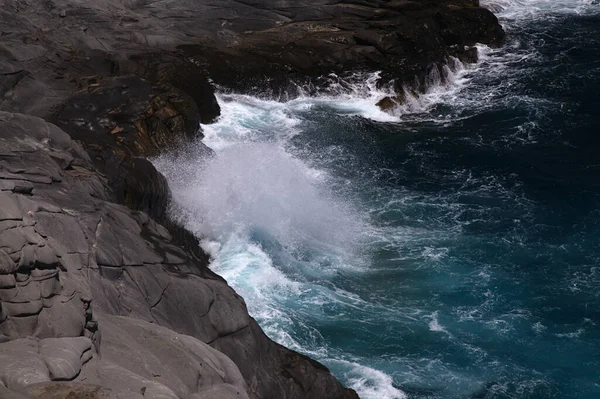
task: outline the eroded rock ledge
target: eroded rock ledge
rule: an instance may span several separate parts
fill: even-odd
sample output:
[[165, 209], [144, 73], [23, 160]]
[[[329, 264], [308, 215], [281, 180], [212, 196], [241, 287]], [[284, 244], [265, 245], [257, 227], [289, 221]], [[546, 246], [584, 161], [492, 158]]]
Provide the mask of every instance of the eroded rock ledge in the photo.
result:
[[175, 149], [200, 136], [199, 122], [208, 123], [220, 115], [209, 77], [222, 86], [242, 91], [263, 90], [290, 91], [292, 84], [333, 72], [382, 70], [384, 79], [395, 80], [399, 87], [410, 81], [416, 91], [429, 71], [453, 56], [472, 62], [474, 43], [500, 44], [505, 36], [495, 17], [475, 0], [348, 0], [309, 0], [298, 2], [271, 0], [164, 0], [158, 1], [0, 0], [0, 398], [88, 397], [93, 398], [357, 398], [354, 392], [343, 387], [321, 364], [272, 342], [248, 314], [243, 300], [222, 279], [207, 268], [208, 258], [200, 249], [196, 238], [164, 215], [171, 195], [166, 181], [144, 157]]
[[[479, 0], [307, 0], [296, 2], [273, 0], [188, 0], [134, 1], [100, 0], [95, 1], [53, 0], [42, 2], [27, 0], [1, 0], [2, 34], [0, 38], [0, 109], [46, 117], [76, 90], [95, 87], [103, 77], [132, 74], [152, 82], [154, 95], [160, 90], [181, 96], [182, 91], [196, 100], [202, 120], [207, 121], [218, 115], [218, 106], [207, 96], [201, 81], [195, 78], [200, 70], [209, 72], [212, 79], [223, 86], [243, 91], [270, 89], [279, 92], [291, 89], [289, 80], [302, 81], [328, 74], [359, 70], [382, 70], [384, 80], [395, 80], [399, 86], [409, 83], [415, 90], [419, 90], [429, 69], [446, 62], [451, 55], [468, 62], [476, 60], [475, 42], [496, 46], [504, 41], [504, 32], [493, 13], [479, 6]], [[163, 74], [163, 66], [177, 58], [177, 72]], [[163, 50], [176, 50], [183, 58], [173, 54], [165, 60]], [[192, 61], [197, 68], [181, 68], [183, 60]], [[152, 52], [159, 54], [154, 59], [146, 54]]]
[[407, 86], [418, 93], [427, 90], [427, 77], [433, 69], [446, 65], [452, 56], [466, 63], [476, 62], [478, 58], [475, 44], [480, 43], [495, 47], [503, 43], [505, 34], [494, 14], [488, 10], [479, 6], [479, 0], [347, 0], [316, 0], [299, 3], [253, 0], [243, 3], [254, 6], [267, 5], [262, 10], [265, 14], [260, 20], [226, 19], [216, 37], [205, 37], [194, 44], [178, 46], [186, 54], [209, 71], [212, 79], [219, 84], [237, 91], [262, 93], [268, 90], [275, 95], [293, 96], [297, 84], [310, 91], [309, 82], [317, 85], [331, 72], [342, 76], [354, 71], [381, 71], [381, 84], [393, 81], [398, 92]]

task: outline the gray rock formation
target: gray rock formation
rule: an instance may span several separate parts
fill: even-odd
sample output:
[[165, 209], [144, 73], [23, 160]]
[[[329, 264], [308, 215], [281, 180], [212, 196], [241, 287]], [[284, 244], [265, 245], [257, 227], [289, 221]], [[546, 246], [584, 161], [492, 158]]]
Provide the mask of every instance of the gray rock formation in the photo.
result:
[[381, 71], [381, 83], [395, 82], [397, 91], [406, 87], [419, 93], [427, 90], [427, 77], [435, 72], [443, 73], [441, 66], [448, 63], [451, 56], [468, 63], [477, 61], [476, 42], [496, 46], [503, 43], [505, 33], [494, 16], [489, 10], [479, 7], [479, 0], [346, 0], [319, 0], [296, 2], [255, 0], [242, 2], [249, 7], [260, 8], [261, 15], [255, 19], [245, 19], [239, 14], [232, 18], [225, 17], [216, 37], [203, 38], [195, 43], [178, 46], [198, 63], [206, 66], [214, 82], [239, 91], [264, 92], [266, 87], [275, 94], [293, 96], [298, 83], [306, 91], [327, 81], [323, 78], [332, 73], [343, 76], [355, 71]]
[[[101, 0], [92, 1], [60, 0], [37, 2], [30, 0], [0, 0], [0, 17], [2, 33], [0, 37], [0, 109], [46, 117], [77, 90], [92, 90], [106, 77], [131, 74], [147, 79], [153, 86], [152, 94], [177, 91], [193, 98], [200, 110], [201, 118], [207, 121], [218, 115], [218, 107], [206, 90], [204, 83], [192, 66], [176, 68], [176, 73], [161, 77], [160, 63], [152, 62], [151, 53], [163, 59], [165, 51], [180, 49], [179, 65], [185, 60], [194, 60], [193, 66], [208, 70], [217, 83], [240, 90], [269, 86], [275, 90], [289, 89], [289, 80], [357, 69], [382, 70], [386, 79], [396, 79], [399, 85], [406, 83], [420, 85], [430, 68], [445, 62], [450, 54], [471, 62], [476, 58], [473, 47], [476, 42], [497, 45], [503, 42], [504, 32], [491, 12], [479, 6], [479, 0], [308, 0], [297, 2], [274, 0], [228, 0], [206, 1], [191, 0], [133, 1]], [[171, 61], [178, 57], [171, 53]]]
[[145, 213], [117, 204], [104, 176], [98, 173], [83, 147], [59, 128], [36, 117], [0, 111], [0, 397], [66, 397], [70, 394], [101, 398], [181, 398], [315, 397], [353, 397], [321, 365], [269, 341], [248, 313], [243, 299], [199, 260], [179, 247], [169, 232]]

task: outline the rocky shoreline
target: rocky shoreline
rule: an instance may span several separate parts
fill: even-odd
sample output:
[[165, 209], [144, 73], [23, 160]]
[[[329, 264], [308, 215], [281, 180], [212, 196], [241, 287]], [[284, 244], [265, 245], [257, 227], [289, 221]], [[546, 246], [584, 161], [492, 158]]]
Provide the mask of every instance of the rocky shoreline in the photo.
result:
[[257, 0], [204, 2], [190, 0], [138, 1], [56, 1], [1, 0], [0, 15], [0, 398], [357, 398], [356, 392], [343, 387], [322, 364], [272, 342], [248, 314], [244, 301], [222, 279], [208, 268], [209, 257], [200, 249], [197, 238], [167, 217], [170, 193], [166, 180], [145, 157], [176, 150], [202, 134], [198, 123], [209, 123], [220, 115], [211, 82], [243, 93], [261, 89], [293, 95], [293, 82], [317, 80], [325, 74], [381, 69], [383, 80], [422, 91], [426, 75], [453, 56], [468, 62], [476, 59], [472, 45], [479, 42], [499, 46], [505, 36], [496, 18], [474, 0], [311, 1], [295, 2]]

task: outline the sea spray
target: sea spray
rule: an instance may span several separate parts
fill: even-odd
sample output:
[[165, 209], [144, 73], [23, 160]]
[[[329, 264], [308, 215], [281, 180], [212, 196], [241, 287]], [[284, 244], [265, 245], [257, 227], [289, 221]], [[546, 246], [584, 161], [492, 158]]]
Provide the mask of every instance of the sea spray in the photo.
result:
[[[344, 359], [345, 355], [331, 353], [326, 339], [310, 321], [319, 319], [328, 324], [342, 316], [337, 309], [351, 309], [367, 312], [370, 305], [358, 296], [336, 286], [337, 274], [361, 273], [368, 262], [368, 254], [363, 253], [365, 234], [371, 230], [365, 215], [357, 212], [353, 204], [342, 200], [329, 188], [330, 178], [325, 170], [313, 168], [286, 150], [286, 143], [302, 130], [302, 118], [296, 114], [324, 104], [317, 101], [299, 100], [284, 105], [278, 102], [237, 95], [219, 95], [223, 115], [216, 124], [204, 126], [205, 142], [216, 150], [216, 156], [192, 160], [178, 156], [163, 155], [153, 161], [169, 180], [174, 196], [173, 215], [204, 240], [202, 245], [213, 258], [211, 267], [228, 281], [246, 300], [250, 311], [271, 338], [288, 347], [310, 355], [328, 364], [335, 359]], [[352, 365], [350, 377], [365, 399], [382, 392], [384, 399], [402, 398], [401, 390], [392, 386], [392, 378], [382, 372], [362, 366], [351, 359], [345, 359], [346, 364]]]
[[442, 65], [431, 65], [421, 83], [415, 78], [415, 84], [404, 84], [395, 95], [397, 104], [392, 108], [388, 112], [399, 117], [401, 121], [403, 116], [423, 115], [428, 113], [437, 105], [443, 103], [449, 103], [455, 100], [459, 96], [461, 91], [469, 82], [468, 73], [476, 67], [468, 64], [464, 64], [458, 59], [454, 57], [449, 57], [446, 63]]
[[188, 226], [199, 235], [220, 239], [234, 231], [246, 231], [253, 234], [262, 234], [290, 248], [299, 248], [306, 244], [312, 247], [327, 246], [339, 253], [350, 250], [360, 237], [362, 226], [359, 216], [355, 215], [349, 206], [335, 200], [322, 183], [318, 172], [312, 170], [289, 154], [278, 143], [250, 143], [231, 146], [222, 150], [201, 168], [194, 164], [185, 163], [170, 167], [166, 158], [157, 160], [156, 164], [167, 175], [178, 204], [190, 212]]
[[498, 15], [500, 21], [504, 23], [505, 28], [511, 29], [517, 25], [522, 21], [528, 21], [535, 18], [539, 18], [542, 14], [544, 19], [553, 18], [561, 15], [570, 14], [580, 14], [592, 11], [594, 6], [592, 0], [481, 0], [480, 4]]
[[[425, 114], [434, 106], [442, 102], [447, 102], [458, 95], [461, 89], [469, 81], [464, 77], [471, 67], [465, 65], [458, 58], [450, 56], [443, 65], [431, 65], [425, 75], [420, 79], [415, 76], [412, 84], [408, 81], [398, 89], [394, 81], [382, 81], [381, 72], [367, 73], [353, 73], [343, 77], [333, 74], [325, 79], [320, 88], [310, 87], [304, 90], [299, 86], [299, 97], [285, 102], [292, 108], [298, 104], [326, 105], [347, 115], [358, 115], [377, 122], [401, 122], [404, 115], [419, 114]], [[381, 106], [382, 100], [392, 99], [394, 106], [386, 107]]]
[[[469, 398], [596, 398], [598, 361], [597, 288], [598, 202], [594, 171], [597, 155], [593, 145], [582, 147], [581, 142], [595, 144], [589, 122], [596, 122], [593, 104], [599, 74], [589, 74], [584, 86], [580, 84], [580, 64], [587, 74], [598, 68], [583, 56], [598, 46], [581, 50], [582, 36], [593, 44], [598, 35], [569, 36], [581, 22], [583, 32], [595, 32], [594, 19], [568, 19], [555, 26], [538, 13], [534, 22], [518, 9], [514, 15], [524, 20], [508, 20], [509, 9], [502, 18], [514, 32], [503, 49], [480, 47], [482, 61], [459, 72], [449, 92], [433, 90], [423, 112], [385, 115], [373, 107], [372, 100], [391, 93], [377, 86], [348, 85], [337, 78], [338, 90], [316, 97], [306, 96], [283, 101], [232, 94], [218, 95], [224, 116], [214, 125], [203, 126], [205, 142], [216, 150], [216, 158], [190, 166], [173, 161], [170, 176], [184, 191], [173, 190], [176, 203], [192, 228], [211, 237], [203, 242], [214, 258], [212, 265], [246, 299], [250, 312], [272, 339], [321, 361], [345, 384], [356, 389], [362, 398]], [[269, 206], [292, 221], [312, 217], [269, 197], [282, 191], [282, 196], [325, 203], [314, 215], [332, 212], [359, 223], [360, 240], [336, 235], [329, 242], [330, 228], [312, 220], [296, 226], [279, 218], [258, 220], [266, 211], [257, 205], [232, 206], [231, 215], [204, 225], [204, 208], [192, 202], [226, 199], [214, 205], [215, 215], [244, 197], [229, 194], [249, 192], [248, 198], [260, 198], [264, 190]], [[291, 191], [270, 170], [262, 178], [276, 181], [277, 191], [243, 169], [262, 170], [261, 158], [310, 186], [306, 198]], [[209, 168], [213, 184], [233, 187], [230, 191], [219, 188], [213, 197], [195, 191], [211, 191], [211, 186], [200, 182]], [[575, 75], [556, 79], [548, 70], [566, 70]], [[236, 221], [238, 211], [256, 215]], [[180, 171], [190, 168], [189, 177], [177, 179]], [[329, 219], [339, 229], [346, 224]], [[558, 31], [563, 35], [557, 41], [551, 36]], [[247, 144], [251, 157], [241, 154]], [[588, 113], [569, 114], [580, 108]], [[328, 234], [314, 234], [323, 228]]]
[[[457, 57], [449, 57], [443, 65], [432, 65], [421, 81], [415, 76], [413, 84], [405, 83], [400, 90], [395, 87], [394, 81], [382, 81], [381, 72], [356, 72], [341, 76], [333, 74], [320, 78], [318, 86], [312, 82], [295, 86], [294, 95], [243, 95], [225, 92], [217, 94], [220, 104], [230, 104], [222, 110], [221, 120], [223, 124], [235, 123], [237, 128], [233, 133], [233, 126], [229, 126], [230, 134], [245, 135], [249, 132], [248, 124], [253, 125], [253, 129], [261, 129], [261, 126], [279, 125], [280, 129], [276, 134], [279, 139], [297, 132], [296, 125], [301, 121], [290, 115], [300, 111], [307, 111], [312, 108], [327, 107], [338, 111], [340, 115], [359, 116], [378, 122], [395, 123], [402, 121], [403, 116], [417, 114], [426, 114], [433, 107], [442, 102], [448, 102], [459, 95], [460, 91], [468, 82], [466, 75], [473, 67], [464, 65]], [[210, 125], [206, 127], [209, 136], [204, 141], [212, 148], [217, 149], [224, 144], [217, 142], [224, 140], [217, 135], [212, 135], [212, 129]], [[378, 104], [385, 99], [394, 99], [396, 105], [386, 109]], [[249, 109], [253, 109], [253, 115], [241, 115]], [[264, 140], [265, 136], [253, 137], [258, 140]], [[245, 123], [233, 122], [240, 120]], [[222, 131], [223, 126], [217, 130]], [[270, 133], [268, 137], [273, 138]]]

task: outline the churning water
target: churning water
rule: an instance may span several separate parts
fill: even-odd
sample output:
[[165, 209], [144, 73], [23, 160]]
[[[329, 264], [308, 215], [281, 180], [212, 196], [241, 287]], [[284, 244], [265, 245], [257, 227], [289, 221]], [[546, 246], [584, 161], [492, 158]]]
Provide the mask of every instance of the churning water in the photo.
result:
[[155, 163], [168, 178], [175, 194], [174, 215], [204, 239], [205, 248], [214, 256], [213, 267], [245, 298], [250, 311], [270, 337], [288, 347], [310, 355], [327, 365], [343, 383], [357, 390], [361, 398], [600, 398], [600, 11], [600, 6], [577, 0], [489, 0], [484, 4], [497, 12], [508, 33], [508, 43], [501, 49], [480, 48], [481, 62], [474, 67], [452, 68], [450, 84], [435, 87], [393, 114], [382, 113], [374, 104], [390, 92], [375, 86], [377, 75], [356, 79], [322, 95], [280, 102], [233, 94], [218, 95], [223, 114], [217, 123], [203, 126], [205, 143], [216, 151], [214, 159], [161, 157]]

